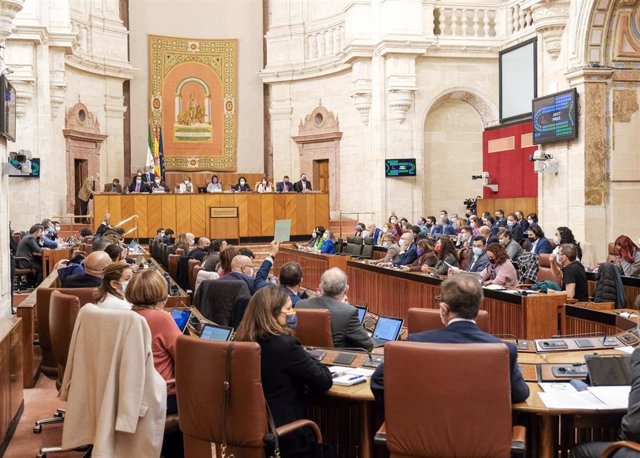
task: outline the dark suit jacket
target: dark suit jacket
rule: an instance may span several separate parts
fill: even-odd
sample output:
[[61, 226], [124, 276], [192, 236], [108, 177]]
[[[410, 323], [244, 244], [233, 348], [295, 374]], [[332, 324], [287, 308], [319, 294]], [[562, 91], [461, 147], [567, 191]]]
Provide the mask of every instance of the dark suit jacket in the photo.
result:
[[247, 285], [252, 296], [255, 292], [255, 284], [253, 278], [243, 274], [239, 272], [231, 272], [218, 279], [221, 280], [227, 280], [244, 281]]
[[[332, 378], [329, 370], [305, 351], [296, 337], [292, 336], [280, 335], [257, 341], [261, 348], [261, 375], [264, 394], [273, 416], [276, 427], [299, 419], [306, 418], [306, 390], [318, 394], [326, 392], [332, 385]], [[314, 456], [309, 450], [314, 441], [313, 437], [307, 429], [303, 429], [280, 438], [281, 453], [283, 457], [298, 456]]]
[[191, 258], [196, 259], [202, 262], [205, 256], [207, 255], [208, 251], [198, 247], [188, 253], [188, 257]]
[[142, 174], [143, 183], [153, 183], [155, 178], [155, 174], [150, 172], [150, 173], [145, 172], [145, 173]]
[[[285, 183], [283, 182], [277, 182], [276, 185], [276, 192], [285, 192]], [[289, 182], [286, 186], [286, 192], [290, 192], [294, 190], [293, 185], [293, 183]]]
[[[303, 191], [303, 187], [302, 180], [295, 182], [294, 185], [294, 190], [297, 192], [301, 192]], [[310, 191], [312, 190], [312, 186], [310, 181], [309, 180], [305, 180], [306, 188], [306, 190]]]
[[524, 237], [524, 232], [522, 228], [519, 224], [516, 223], [513, 227], [508, 228], [510, 231], [512, 235], [512, 239], [518, 243], [520, 243]]
[[[446, 343], [501, 343], [502, 341], [496, 337], [480, 330], [476, 324], [466, 321], [457, 321], [442, 329], [426, 331], [409, 335], [407, 340], [417, 342]], [[529, 389], [525, 382], [521, 373], [517, 366], [517, 350], [515, 345], [511, 343], [505, 343], [509, 349], [509, 355], [511, 374], [511, 399], [512, 403], [518, 403], [527, 399], [529, 395]], [[383, 402], [384, 388], [384, 366], [382, 363], [374, 373], [371, 379], [371, 389], [375, 397], [377, 402]]]
[[313, 298], [302, 300], [296, 304], [296, 308], [302, 309], [307, 308], [328, 309], [331, 314], [332, 334], [334, 347], [353, 347], [364, 348], [370, 352], [373, 348], [373, 342], [358, 319], [356, 308], [351, 305], [336, 300], [328, 296], [322, 296]]
[[547, 239], [543, 237], [539, 239], [534, 251], [537, 255], [552, 253], [553, 249], [552, 251], [551, 245]]
[[628, 410], [621, 422], [621, 440], [640, 441], [640, 348], [636, 348], [631, 356], [631, 372], [632, 376], [631, 385], [631, 390], [629, 395]]
[[73, 275], [66, 277], [62, 283], [62, 287], [67, 288], [83, 288], [98, 287], [102, 285], [102, 279], [85, 274], [83, 275]]
[[121, 184], [114, 185], [111, 183], [109, 183], [104, 185], [104, 192], [106, 192], [123, 193], [123, 189]]
[[489, 264], [489, 260], [485, 250], [482, 253], [474, 263], [473, 258], [473, 254], [471, 251], [471, 264], [469, 265], [468, 272], [481, 272]]
[[414, 242], [410, 247], [405, 253], [401, 255], [398, 261], [393, 264], [397, 266], [412, 264], [417, 258], [417, 246]]
[[[140, 192], [143, 193], [148, 193], [151, 191], [150, 190], [143, 180], [140, 187]], [[128, 189], [130, 193], [131, 192], [135, 192], [136, 186], [136, 184], [135, 179], [130, 185]]]
[[26, 265], [22, 260], [18, 260], [18, 268], [33, 268], [37, 270], [42, 270], [41, 258], [34, 259], [34, 253], [42, 253], [43, 249], [38, 243], [36, 239], [30, 234], [23, 237], [18, 245], [16, 252], [16, 257], [23, 257], [29, 259], [30, 265]]
[[232, 190], [238, 192], [249, 192], [251, 191], [251, 187], [247, 184], [243, 185], [243, 186], [238, 183], [232, 186]]

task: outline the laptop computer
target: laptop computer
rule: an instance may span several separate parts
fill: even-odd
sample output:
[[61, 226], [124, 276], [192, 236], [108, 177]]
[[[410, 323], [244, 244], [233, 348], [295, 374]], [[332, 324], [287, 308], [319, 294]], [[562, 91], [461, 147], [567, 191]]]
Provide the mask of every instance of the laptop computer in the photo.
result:
[[205, 324], [200, 335], [200, 338], [208, 340], [219, 341], [226, 341], [230, 340], [234, 328], [222, 326], [209, 324]]
[[631, 359], [630, 355], [611, 356], [589, 355], [585, 358], [590, 384], [593, 386], [618, 386], [631, 384]]
[[356, 308], [358, 317], [360, 324], [363, 324], [366, 316], [367, 308], [366, 306], [353, 306]]
[[192, 314], [191, 310], [179, 309], [171, 309], [171, 315], [179, 330], [183, 333], [186, 329], [190, 318]]
[[404, 319], [385, 316], [379, 316], [374, 329], [372, 336], [374, 347], [380, 347], [388, 342], [397, 340], [402, 328]]

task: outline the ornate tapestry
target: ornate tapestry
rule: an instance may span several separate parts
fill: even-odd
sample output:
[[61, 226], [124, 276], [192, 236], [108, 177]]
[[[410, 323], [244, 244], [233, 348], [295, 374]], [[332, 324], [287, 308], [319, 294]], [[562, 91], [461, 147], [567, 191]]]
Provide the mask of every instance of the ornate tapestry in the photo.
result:
[[188, 39], [149, 35], [149, 63], [150, 117], [152, 129], [162, 128], [162, 133], [165, 167], [166, 171], [236, 170], [237, 117], [236, 112], [237, 90], [237, 40]]

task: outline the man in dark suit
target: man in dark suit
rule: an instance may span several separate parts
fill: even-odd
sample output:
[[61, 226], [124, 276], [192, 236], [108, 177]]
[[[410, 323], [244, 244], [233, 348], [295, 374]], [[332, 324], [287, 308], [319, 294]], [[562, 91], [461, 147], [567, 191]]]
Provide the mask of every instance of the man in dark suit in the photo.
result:
[[151, 191], [148, 187], [143, 181], [142, 175], [138, 174], [135, 178], [130, 185], [128, 189], [130, 193], [148, 193]]
[[517, 217], [515, 213], [511, 213], [507, 216], [506, 225], [511, 234], [512, 234], [512, 238], [515, 242], [520, 243], [524, 237], [524, 232], [522, 228], [518, 223]]
[[253, 262], [250, 257], [242, 255], [237, 255], [232, 259], [231, 266], [231, 272], [223, 276], [220, 280], [221, 281], [227, 280], [244, 281], [247, 285], [252, 296], [255, 292], [255, 285], [253, 275]]
[[483, 236], [478, 236], [473, 239], [472, 246], [471, 255], [472, 257], [467, 272], [472, 272], [477, 273], [482, 271], [489, 263], [489, 259], [486, 253], [486, 242]]
[[328, 309], [331, 314], [331, 322], [334, 347], [354, 347], [363, 348], [369, 351], [373, 350], [373, 341], [367, 334], [358, 317], [356, 308], [344, 301], [348, 288], [346, 273], [338, 268], [332, 268], [327, 270], [322, 274], [320, 288], [322, 295], [314, 298], [302, 300], [297, 303], [296, 308], [302, 309], [307, 308]]
[[294, 185], [294, 190], [297, 192], [304, 192], [311, 191], [312, 189], [311, 182], [307, 180], [306, 174], [302, 173], [300, 177], [300, 181], [296, 182]]
[[[412, 264], [417, 258], [417, 246], [414, 240], [415, 236], [413, 232], [406, 232], [401, 235], [400, 241], [400, 245], [401, 249], [398, 261], [393, 264], [396, 266], [400, 266]], [[419, 227], [418, 230], [419, 233]]]
[[[300, 290], [300, 286], [302, 279], [302, 268], [298, 262], [292, 261], [286, 263], [281, 267], [278, 278], [281, 287], [286, 291], [290, 298], [294, 307], [302, 299], [298, 294]], [[256, 291], [261, 288], [270, 284], [268, 277], [270, 271], [275, 262], [275, 259], [279, 251], [280, 242], [275, 240], [271, 242], [271, 250], [270, 255], [265, 258], [255, 277], [254, 283]]]
[[289, 177], [285, 175], [282, 182], [277, 182], [276, 185], [276, 192], [290, 192], [294, 190], [294, 185], [289, 181]]
[[[619, 440], [640, 442], [640, 348], [636, 348], [631, 356], [631, 372], [632, 376], [631, 387], [628, 400], [628, 410], [621, 422], [621, 428]], [[572, 450], [571, 456], [575, 458], [599, 458], [610, 444], [609, 442], [594, 442], [581, 444]], [[623, 449], [612, 455], [616, 458], [623, 458], [640, 457], [640, 453], [632, 451], [628, 449]]]
[[504, 216], [504, 212], [502, 209], [498, 209], [495, 213], [495, 224], [498, 228], [501, 227], [506, 227], [507, 225], [507, 221]]
[[[476, 276], [466, 274], [451, 277], [441, 284], [440, 314], [442, 321], [445, 325], [445, 329], [430, 330], [409, 335], [407, 340], [417, 342], [446, 343], [501, 343], [500, 339], [480, 330], [475, 321], [483, 296], [482, 288], [479, 283]], [[511, 343], [503, 343], [509, 347], [511, 390], [511, 403], [518, 403], [526, 400], [529, 395], [529, 390], [517, 365], [517, 350], [515, 345]], [[371, 389], [377, 402], [383, 402], [384, 390], [384, 365], [380, 365], [374, 373], [371, 379]]]
[[105, 184], [104, 187], [104, 192], [119, 193], [123, 193], [123, 189], [118, 178], [114, 178], [114, 180], [109, 184]]
[[147, 166], [142, 176], [143, 176], [143, 182], [148, 186], [149, 186], [154, 182], [155, 176], [154, 172], [153, 171], [153, 167], [149, 166]]
[[104, 268], [113, 262], [107, 253], [103, 251], [94, 251], [88, 255], [84, 262], [84, 274], [80, 275], [71, 275], [65, 278], [62, 283], [62, 287], [67, 288], [75, 288], [98, 287], [102, 285], [103, 272]]
[[199, 237], [197, 247], [190, 252], [189, 255], [190, 258], [196, 259], [202, 262], [204, 258], [209, 252], [209, 247], [211, 243], [210, 239], [206, 237]]
[[27, 261], [21, 259], [17, 259], [16, 262], [18, 268], [32, 268], [35, 272], [35, 284], [39, 284], [42, 280], [42, 256], [43, 249], [37, 241], [43, 236], [43, 225], [37, 224], [31, 227], [28, 235], [22, 238], [17, 247], [16, 252], [16, 257], [21, 258], [26, 258]]

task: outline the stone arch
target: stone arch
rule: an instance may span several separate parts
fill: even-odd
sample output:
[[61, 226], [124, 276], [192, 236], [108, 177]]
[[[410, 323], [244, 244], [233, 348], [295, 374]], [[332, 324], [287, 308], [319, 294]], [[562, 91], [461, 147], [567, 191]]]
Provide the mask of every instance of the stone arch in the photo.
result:
[[422, 118], [425, 122], [429, 113], [436, 108], [441, 105], [451, 101], [459, 101], [467, 103], [476, 111], [480, 118], [484, 127], [497, 123], [499, 117], [497, 108], [485, 95], [474, 89], [463, 87], [449, 88], [436, 95], [431, 102], [427, 106]]

